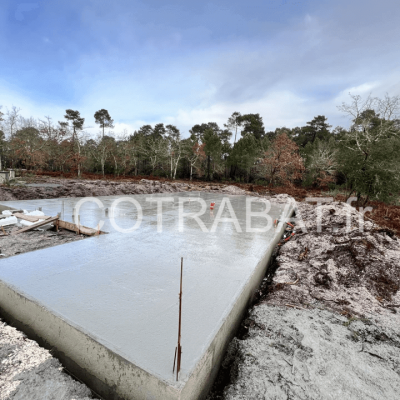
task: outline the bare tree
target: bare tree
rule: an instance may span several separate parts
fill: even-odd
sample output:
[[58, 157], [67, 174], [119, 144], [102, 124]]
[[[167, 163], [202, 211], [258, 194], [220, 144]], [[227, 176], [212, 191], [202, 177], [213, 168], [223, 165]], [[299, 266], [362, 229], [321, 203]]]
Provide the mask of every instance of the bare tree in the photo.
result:
[[381, 199], [389, 199], [392, 193], [399, 192], [395, 187], [400, 187], [400, 181], [398, 173], [398, 153], [393, 151], [393, 146], [399, 143], [400, 132], [397, 128], [396, 121], [400, 107], [400, 96], [390, 97], [387, 93], [383, 99], [376, 98], [370, 95], [364, 100], [358, 95], [350, 95], [352, 99], [351, 105], [343, 103], [338, 108], [352, 119], [352, 124], [350, 130], [342, 135], [341, 142], [345, 150], [351, 150], [342, 161], [343, 164], [350, 163], [347, 167], [347, 177], [351, 191], [349, 196], [355, 191], [359, 202], [365, 194], [364, 206], [369, 200], [371, 196]]
[[166, 132], [168, 144], [168, 150], [170, 161], [170, 177], [174, 180], [176, 177], [177, 168], [182, 155], [182, 148], [181, 143], [180, 132], [178, 128], [172, 125], [166, 125]]
[[129, 132], [125, 128], [122, 135], [118, 137], [118, 146], [117, 150], [118, 158], [124, 174], [131, 168], [133, 167], [135, 175], [139, 174], [138, 173], [138, 163], [139, 159], [138, 155], [140, 149], [134, 136], [127, 133]]
[[14, 134], [17, 130], [18, 128], [19, 116], [20, 108], [13, 106], [12, 105], [11, 110], [7, 109], [6, 116], [7, 114], [7, 118], [6, 118], [4, 123], [8, 134], [12, 140]]
[[19, 116], [18, 119], [18, 125], [19, 129], [30, 128], [38, 128], [38, 124], [35, 118], [31, 117], [27, 118], [22, 117], [24, 116]]
[[183, 157], [189, 162], [190, 168], [190, 180], [194, 179], [193, 178], [193, 169], [196, 168], [199, 172], [199, 164], [206, 159], [206, 155], [204, 151], [205, 144], [200, 144], [199, 139], [196, 135], [192, 134], [189, 138], [182, 140], [183, 153]]
[[329, 183], [334, 181], [335, 175], [338, 167], [337, 156], [337, 150], [332, 142], [328, 142], [322, 141], [318, 141], [314, 147], [311, 153], [306, 157], [307, 161], [307, 168], [312, 177], [314, 183], [318, 183], [320, 187], [321, 186], [325, 186]]
[[[4, 133], [1, 128], [3, 127], [2, 124], [2, 123], [4, 120], [4, 113], [0, 111], [0, 166], [0, 170], [2, 170], [2, 155], [3, 155], [5, 140], [4, 142], [5, 136], [4, 138]], [[2, 106], [0, 104], [0, 109], [1, 111]]]
[[142, 127], [139, 131], [140, 143], [140, 152], [148, 158], [152, 169], [152, 173], [154, 173], [156, 166], [163, 162], [169, 156], [168, 149], [168, 145], [167, 140], [164, 136], [164, 134], [159, 134], [158, 131], [163, 131], [162, 127], [159, 126], [163, 124], [156, 125], [158, 128], [155, 133], [151, 126], [146, 126]]
[[92, 155], [94, 159], [100, 163], [103, 176], [105, 175], [105, 165], [107, 160], [112, 153], [115, 146], [115, 138], [108, 136], [103, 137], [100, 133], [97, 138], [95, 147], [93, 147], [92, 151]]
[[352, 99], [352, 104], [347, 104], [343, 102], [341, 106], [338, 106], [338, 109], [346, 114], [351, 118], [353, 123], [349, 132], [345, 139], [356, 142], [356, 147], [352, 146], [347, 146], [350, 150], [362, 152], [367, 159], [370, 152], [371, 146], [394, 135], [400, 135], [395, 126], [394, 122], [400, 109], [400, 96], [396, 96], [390, 97], [387, 93], [383, 99], [369, 95], [364, 101], [360, 95], [350, 95]]

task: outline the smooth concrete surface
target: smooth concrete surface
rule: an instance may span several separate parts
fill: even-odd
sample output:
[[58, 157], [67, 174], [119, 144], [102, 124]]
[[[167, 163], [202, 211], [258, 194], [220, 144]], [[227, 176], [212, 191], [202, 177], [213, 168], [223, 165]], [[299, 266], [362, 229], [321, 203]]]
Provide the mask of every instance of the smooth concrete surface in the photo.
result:
[[[246, 233], [246, 197], [199, 193], [164, 194], [127, 196], [135, 198], [143, 207], [143, 220], [139, 229], [129, 233], [116, 233], [104, 211], [94, 203], [86, 203], [80, 212], [82, 224], [94, 228], [101, 218], [106, 222], [102, 229], [112, 233], [24, 254], [0, 261], [0, 306], [5, 313], [34, 332], [66, 358], [84, 381], [108, 398], [145, 399], [197, 399], [205, 396], [217, 372], [221, 358], [241, 319], [254, 292], [263, 278], [270, 255], [284, 228], [283, 224], [264, 233]], [[199, 210], [200, 206], [194, 199], [197, 195], [207, 202], [216, 201], [214, 212], [208, 211], [200, 218], [208, 229], [212, 227], [223, 198], [229, 198], [243, 232], [239, 232], [232, 222], [220, 222], [215, 232], [202, 232], [196, 221], [189, 218], [184, 219], [183, 233], [178, 230], [178, 197], [192, 198], [185, 205], [185, 212]], [[31, 210], [41, 206], [47, 216], [64, 210], [64, 218], [71, 221], [73, 208], [80, 199], [63, 199], [3, 202], [7, 206]], [[178, 326], [178, 301], [180, 256], [184, 256], [182, 339], [182, 367], [179, 382], [175, 381], [172, 369]], [[137, 213], [132, 205], [125, 201], [117, 207], [116, 222], [126, 229], [135, 224]], [[162, 232], [157, 232], [157, 203], [145, 201], [149, 198], [172, 197], [175, 201], [163, 204]], [[269, 213], [272, 219], [282, 216], [284, 205], [275, 205]], [[252, 218], [253, 227], [265, 226], [265, 218]], [[117, 197], [98, 197], [107, 208]], [[253, 211], [265, 209], [265, 204], [255, 201], [252, 206]], [[221, 217], [231, 217], [227, 206]]]

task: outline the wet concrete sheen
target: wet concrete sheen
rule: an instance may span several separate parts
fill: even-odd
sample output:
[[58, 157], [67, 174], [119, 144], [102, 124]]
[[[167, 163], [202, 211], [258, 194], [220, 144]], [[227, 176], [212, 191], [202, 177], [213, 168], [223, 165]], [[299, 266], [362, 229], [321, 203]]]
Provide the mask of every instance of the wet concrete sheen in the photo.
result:
[[[52, 314], [123, 359], [151, 376], [152, 385], [158, 380], [179, 390], [170, 398], [196, 398], [189, 394], [185, 397], [178, 397], [185, 384], [196, 385], [189, 382], [191, 375], [200, 374], [199, 367], [228, 317], [235, 312], [238, 302], [247, 303], [249, 295], [243, 295], [248, 284], [262, 279], [272, 247], [281, 234], [273, 229], [264, 233], [246, 233], [246, 197], [199, 193], [132, 195], [143, 207], [143, 220], [139, 229], [129, 233], [116, 233], [105, 211], [118, 196], [99, 197], [105, 207], [100, 209], [96, 203], [86, 203], [80, 212], [82, 225], [95, 227], [101, 218], [105, 221], [104, 229], [110, 234], [23, 254], [0, 261], [0, 280], [27, 298], [42, 306]], [[200, 218], [210, 231], [224, 196], [230, 200], [243, 232], [239, 233], [232, 222], [221, 222], [215, 232], [202, 232], [196, 221], [188, 218], [184, 220], [184, 231], [179, 233], [178, 214], [179, 196], [193, 199], [200, 196], [208, 203], [216, 201], [215, 211], [206, 213]], [[64, 219], [72, 221], [72, 209], [80, 199], [62, 199], [2, 202], [7, 206], [31, 210], [40, 206], [48, 216], [64, 211]], [[172, 367], [178, 327], [178, 302], [180, 258], [184, 256], [182, 338], [182, 367], [179, 384], [175, 382]], [[137, 213], [131, 203], [123, 202], [117, 207], [116, 222], [126, 230], [136, 223]], [[150, 198], [172, 197], [175, 201], [163, 204], [163, 232], [157, 232], [156, 202], [145, 201]], [[284, 206], [273, 205], [269, 213], [273, 220], [282, 214]], [[198, 211], [201, 207], [196, 201], [185, 202], [185, 212]], [[252, 218], [253, 227], [265, 225], [265, 218]], [[255, 201], [252, 206], [253, 211], [265, 209], [265, 204]], [[222, 217], [231, 216], [226, 206]], [[205, 392], [200, 388], [195, 388], [192, 393]], [[225, 332], [227, 341], [233, 332]], [[226, 345], [222, 339], [219, 351]], [[221, 354], [215, 354], [215, 361], [219, 360]], [[239, 319], [244, 304], [237, 313]]]

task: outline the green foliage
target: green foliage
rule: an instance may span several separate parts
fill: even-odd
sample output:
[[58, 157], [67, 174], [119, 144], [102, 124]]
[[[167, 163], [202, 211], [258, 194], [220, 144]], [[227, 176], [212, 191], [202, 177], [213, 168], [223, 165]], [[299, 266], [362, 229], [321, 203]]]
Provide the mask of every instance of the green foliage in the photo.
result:
[[302, 128], [297, 127], [291, 130], [289, 134], [299, 147], [305, 147], [309, 143], [313, 144], [317, 138], [321, 141], [327, 141], [333, 136], [330, 130], [331, 126], [327, 123], [327, 119], [324, 115], [319, 115], [313, 118], [313, 120], [309, 121], [306, 126], [300, 127]]
[[241, 118], [242, 117], [240, 113], [241, 112], [234, 112], [230, 118], [228, 119], [227, 124], [223, 125], [229, 130], [231, 130], [235, 131], [234, 144], [236, 143], [237, 139], [237, 134], [238, 128], [242, 126], [243, 122]]
[[252, 134], [246, 134], [235, 144], [231, 153], [228, 160], [228, 165], [237, 167], [246, 172], [247, 180], [248, 180], [251, 168], [254, 167], [256, 160], [260, 154], [260, 146], [258, 142]]
[[370, 199], [374, 199], [386, 202], [394, 201], [397, 198], [400, 191], [400, 165], [399, 161], [400, 143], [400, 138], [393, 137], [389, 139], [381, 141], [371, 148], [368, 157], [347, 147], [345, 143], [342, 144], [339, 155], [339, 163], [341, 172], [345, 175], [349, 188], [355, 192], [358, 198], [365, 195], [365, 203]]
[[215, 165], [220, 159], [222, 151], [222, 143], [220, 138], [217, 132], [210, 128], [207, 128], [203, 134], [203, 142], [205, 143], [204, 150], [207, 157], [207, 179], [211, 179], [210, 171], [211, 165], [212, 163], [213, 169], [212, 167], [214, 173], [216, 169]]
[[6, 145], [5, 135], [3, 131], [1, 129], [0, 132], [0, 155], [1, 153], [4, 149]]
[[265, 131], [263, 122], [262, 117], [258, 114], [246, 114], [237, 118], [240, 124], [244, 127], [241, 133], [243, 137], [247, 134], [252, 134], [258, 141], [265, 136]]
[[[0, 162], [13, 167], [42, 168], [64, 172], [84, 171], [120, 174], [152, 174], [158, 176], [217, 179], [223, 178], [232, 180], [274, 184], [301, 182], [305, 185], [334, 189], [336, 185], [349, 194], [353, 191], [366, 202], [371, 199], [396, 202], [400, 188], [400, 120], [395, 118], [400, 105], [400, 96], [391, 98], [387, 95], [384, 99], [368, 98], [363, 102], [359, 96], [352, 96], [353, 102], [349, 105], [344, 104], [339, 108], [351, 117], [351, 126], [349, 130], [339, 127], [332, 130], [324, 115], [318, 115], [301, 127], [288, 128], [283, 126], [266, 133], [261, 114], [242, 114], [235, 110], [221, 129], [216, 122], [196, 124], [189, 130], [190, 136], [182, 135], [176, 126], [159, 123], [155, 125], [144, 125], [132, 134], [126, 131], [115, 139], [105, 135], [104, 129], [113, 127], [113, 121], [108, 111], [103, 108], [94, 114], [96, 122], [104, 130], [97, 139], [88, 139], [82, 133], [85, 121], [76, 110], [66, 109], [65, 120], [54, 127], [49, 116], [45, 121], [21, 118], [18, 108], [7, 111], [6, 120], [0, 125], [5, 130], [7, 137], [0, 130]], [[0, 120], [4, 118], [0, 111]]]
[[67, 109], [64, 118], [71, 122], [74, 131], [82, 129], [85, 119], [80, 116], [80, 112], [75, 110], [69, 109]]
[[398, 198], [400, 187], [400, 164], [398, 155], [400, 150], [400, 131], [396, 119], [393, 119], [400, 104], [400, 96], [390, 98], [387, 94], [384, 100], [370, 97], [363, 101], [360, 96], [351, 96], [353, 101], [350, 105], [344, 104], [339, 109], [352, 117], [353, 123], [350, 130], [342, 133], [340, 155], [339, 159], [340, 169], [346, 178], [350, 190], [355, 192], [359, 200], [363, 195], [365, 204], [370, 199], [375, 199], [383, 201], [392, 201]]
[[103, 138], [104, 136], [104, 129], [107, 128], [113, 128], [113, 122], [114, 122], [109, 113], [107, 109], [103, 109], [96, 111], [94, 115], [95, 123], [99, 124], [103, 131]]
[[25, 142], [29, 142], [37, 140], [41, 138], [39, 130], [33, 127], [28, 127], [19, 130], [15, 133], [14, 138], [15, 139], [23, 140]]

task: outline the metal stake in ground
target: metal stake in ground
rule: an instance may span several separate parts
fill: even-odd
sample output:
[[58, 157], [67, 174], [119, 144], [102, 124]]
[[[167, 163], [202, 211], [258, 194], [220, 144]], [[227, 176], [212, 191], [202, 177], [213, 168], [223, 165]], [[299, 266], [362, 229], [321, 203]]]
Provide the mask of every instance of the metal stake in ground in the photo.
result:
[[175, 352], [173, 370], [174, 373], [175, 369], [175, 361], [177, 366], [176, 371], [176, 379], [178, 382], [178, 375], [180, 370], [181, 362], [181, 356], [182, 350], [180, 342], [181, 342], [181, 325], [182, 303], [182, 286], [183, 264], [183, 257], [181, 257], [181, 270], [180, 283], [179, 304], [179, 315], [178, 336], [178, 343]]

